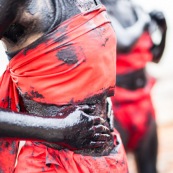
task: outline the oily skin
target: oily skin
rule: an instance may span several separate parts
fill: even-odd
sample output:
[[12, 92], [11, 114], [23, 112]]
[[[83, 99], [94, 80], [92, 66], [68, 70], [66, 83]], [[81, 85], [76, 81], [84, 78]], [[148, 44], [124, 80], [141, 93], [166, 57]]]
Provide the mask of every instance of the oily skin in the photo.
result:
[[[150, 49], [153, 54], [153, 62], [159, 62], [164, 50], [167, 27], [166, 21], [164, 16], [162, 12], [157, 11], [153, 11], [149, 14], [145, 14], [145, 13], [141, 8], [134, 5], [128, 0], [120, 1], [122, 0], [101, 0], [106, 7], [114, 28], [117, 35], [118, 53], [128, 53], [141, 35], [144, 31], [148, 30], [150, 24], [152, 24], [151, 19], [155, 21], [160, 29], [162, 33], [162, 37], [161, 42], [156, 46], [153, 42], [153, 47]], [[157, 149], [158, 145], [157, 138], [156, 122], [154, 120], [150, 120], [147, 127], [151, 134], [146, 134], [143, 139], [138, 145], [137, 149], [134, 151], [136, 159], [138, 171], [140, 173], [156, 173]], [[115, 126], [120, 133], [124, 144], [127, 150], [127, 144], [130, 137], [128, 133], [125, 129], [115, 122]], [[150, 114], [149, 117], [153, 117]]]
[[[21, 98], [27, 114], [20, 114], [8, 112], [4, 110], [0, 110], [0, 124], [1, 130], [0, 136], [2, 137], [32, 139], [39, 141], [46, 141], [73, 149], [78, 149], [89, 148], [90, 150], [89, 154], [95, 154], [96, 148], [101, 148], [100, 155], [109, 154], [113, 147], [113, 142], [106, 113], [106, 95], [101, 96], [101, 101], [97, 103], [93, 102], [87, 103], [74, 104], [73, 106], [65, 105], [67, 106], [58, 107], [54, 105], [47, 105], [38, 103], [31, 100], [21, 94]], [[75, 1], [61, 0], [0, 0], [0, 37], [5, 45], [7, 53], [12, 54], [29, 45], [56, 26], [67, 19], [81, 12], [79, 11], [74, 2]], [[105, 153], [105, 149], [109, 147], [108, 153]], [[13, 119], [11, 119], [10, 114], [13, 114]], [[23, 121], [18, 121], [20, 116]], [[57, 145], [53, 148], [59, 148], [59, 145]], [[11, 17], [7, 21], [7, 16]], [[71, 118], [75, 115], [75, 119]], [[56, 5], [56, 11], [54, 10]]]

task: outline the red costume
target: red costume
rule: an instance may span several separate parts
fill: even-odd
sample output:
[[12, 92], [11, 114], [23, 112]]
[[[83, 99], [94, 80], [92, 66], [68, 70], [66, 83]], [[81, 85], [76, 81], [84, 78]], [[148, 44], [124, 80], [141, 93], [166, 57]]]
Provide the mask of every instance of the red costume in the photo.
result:
[[[50, 33], [44, 36], [23, 50], [12, 59], [9, 64], [7, 69], [2, 78], [0, 91], [1, 90], [0, 98], [4, 98], [0, 103], [1, 107], [10, 109], [18, 112], [19, 104], [17, 89], [28, 98], [41, 103], [60, 106], [65, 105], [81, 103], [86, 99], [98, 94], [107, 93], [108, 97], [114, 88], [115, 82], [115, 70], [114, 66], [116, 55], [115, 56], [116, 48], [116, 41], [114, 36], [114, 32], [108, 19], [104, 8], [100, 7], [95, 10], [77, 15], [64, 22]], [[112, 153], [108, 156], [98, 157], [84, 156], [80, 154], [76, 154], [72, 151], [66, 149], [64, 150], [56, 150], [37, 143], [28, 141], [19, 154], [18, 164], [15, 170], [16, 173], [26, 172], [30, 173], [39, 172], [58, 172], [63, 173], [67, 172], [76, 173], [96, 173], [102, 171], [102, 173], [111, 173], [115, 172], [120, 173], [128, 173], [126, 159], [121, 142], [117, 146], [117, 142], [118, 133], [115, 130], [114, 135], [116, 153]], [[7, 163], [4, 167], [5, 173], [10, 171], [6, 171], [13, 163]], [[9, 151], [7, 149], [7, 158], [10, 157]], [[2, 151], [1, 161], [3, 157], [3, 153]]]
[[[118, 84], [118, 81], [123, 84], [124, 80], [128, 80], [127, 85], [130, 85], [131, 79], [131, 75], [128, 76], [128, 74], [133, 74], [133, 73], [138, 75], [145, 67], [147, 62], [151, 61], [153, 56], [150, 50], [152, 46], [152, 42], [149, 35], [146, 31], [139, 39], [130, 52], [126, 54], [118, 54], [117, 57], [116, 67], [117, 81], [117, 85], [115, 91], [115, 97], [112, 97], [113, 107], [115, 118], [121, 125], [121, 126], [127, 133], [128, 131], [129, 139], [127, 146], [128, 149], [135, 149], [140, 141], [146, 134], [148, 129], [147, 127], [151, 119], [155, 119], [155, 115], [151, 99], [150, 92], [153, 85], [154, 79], [146, 79], [147, 83], [144, 85], [139, 83], [142, 81], [139, 79], [135, 79], [136, 85], [140, 85], [142, 86], [135, 89], [128, 89], [129, 86]], [[127, 75], [128, 77], [122, 77]]]

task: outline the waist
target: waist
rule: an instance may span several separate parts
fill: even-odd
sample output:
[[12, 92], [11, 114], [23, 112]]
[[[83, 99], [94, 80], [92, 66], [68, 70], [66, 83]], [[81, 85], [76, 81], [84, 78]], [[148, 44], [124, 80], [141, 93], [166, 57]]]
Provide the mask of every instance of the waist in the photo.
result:
[[[26, 111], [30, 113], [31, 114], [38, 115], [36, 114], [46, 117], [49, 115], [49, 117], [54, 117], [57, 115], [65, 115], [69, 112], [74, 111], [75, 113], [75, 109], [74, 106], [76, 105], [66, 105], [59, 107], [53, 105], [49, 105], [38, 103], [32, 100], [26, 99], [23, 95], [24, 106], [25, 104], [26, 110]], [[104, 119], [107, 120], [107, 108], [106, 101], [107, 95], [103, 95], [99, 97], [98, 96], [90, 98], [86, 103], [85, 100], [83, 104], [78, 104], [78, 107], [82, 107], [85, 105], [86, 105], [90, 106], [91, 110], [90, 112], [84, 111], [85, 113], [90, 115], [93, 116], [100, 116]], [[103, 148], [86, 149], [76, 150], [74, 152], [79, 154], [96, 156], [100, 156], [105, 154], [106, 153], [110, 153], [114, 145], [113, 139], [110, 140], [105, 143]], [[65, 150], [66, 148], [60, 145], [55, 144], [47, 142], [34, 142], [37, 144], [42, 144], [50, 148], [52, 148], [56, 150]], [[108, 122], [104, 124], [109, 128], [109, 122], [107, 121]], [[90, 105], [89, 103], [90, 100]]]
[[146, 86], [147, 82], [146, 73], [145, 75], [145, 70], [143, 67], [142, 69], [136, 70], [132, 72], [120, 75], [117, 75], [116, 78], [116, 86], [130, 90], [135, 90], [140, 88], [144, 88]]

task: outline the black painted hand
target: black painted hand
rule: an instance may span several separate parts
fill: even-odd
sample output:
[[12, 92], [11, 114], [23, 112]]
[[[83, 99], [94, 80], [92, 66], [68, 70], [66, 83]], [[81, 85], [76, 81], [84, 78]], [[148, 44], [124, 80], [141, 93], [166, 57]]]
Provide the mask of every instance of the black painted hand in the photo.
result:
[[64, 127], [62, 129], [63, 136], [64, 138], [62, 144], [62, 145], [72, 149], [92, 148], [102, 147], [105, 143], [107, 141], [111, 139], [112, 137], [109, 129], [105, 126], [104, 127], [105, 120], [100, 117], [96, 116], [92, 116], [85, 113], [85, 112], [89, 113], [91, 108], [88, 106], [84, 106], [82, 107], [77, 107], [75, 111], [71, 113], [65, 118], [63, 120]]
[[163, 31], [167, 30], [167, 25], [165, 15], [164, 16], [163, 12], [155, 10], [154, 10], [149, 13], [153, 21], [154, 20], [160, 28], [161, 30], [162, 28], [162, 32]]

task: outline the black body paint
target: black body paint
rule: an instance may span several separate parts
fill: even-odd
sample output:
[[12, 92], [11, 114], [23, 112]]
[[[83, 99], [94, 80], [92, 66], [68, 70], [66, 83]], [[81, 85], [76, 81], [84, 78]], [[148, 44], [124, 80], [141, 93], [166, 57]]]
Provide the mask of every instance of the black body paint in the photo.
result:
[[57, 57], [58, 59], [63, 61], [67, 64], [74, 64], [78, 62], [77, 55], [76, 56], [77, 52], [75, 52], [75, 49], [74, 51], [72, 46], [65, 49], [62, 49], [61, 51], [57, 53]]

